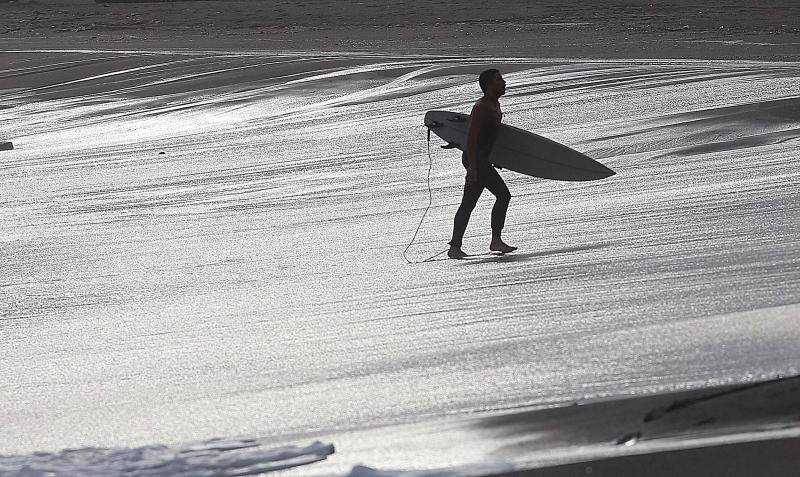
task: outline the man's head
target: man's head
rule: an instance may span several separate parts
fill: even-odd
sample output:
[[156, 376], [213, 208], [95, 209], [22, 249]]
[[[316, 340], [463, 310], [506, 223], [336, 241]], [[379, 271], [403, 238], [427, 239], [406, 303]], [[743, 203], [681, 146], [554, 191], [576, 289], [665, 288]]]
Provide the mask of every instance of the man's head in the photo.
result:
[[492, 68], [482, 72], [479, 77], [479, 84], [485, 95], [493, 96], [498, 98], [504, 94], [506, 89], [506, 84], [499, 70]]

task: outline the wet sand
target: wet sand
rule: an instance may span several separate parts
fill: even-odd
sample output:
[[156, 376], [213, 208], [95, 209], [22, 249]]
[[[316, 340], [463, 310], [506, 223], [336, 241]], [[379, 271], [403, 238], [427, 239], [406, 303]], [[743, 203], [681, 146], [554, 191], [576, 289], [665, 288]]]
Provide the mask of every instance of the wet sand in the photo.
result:
[[[343, 11], [326, 2], [228, 2], [105, 4], [81, 1], [0, 3], [0, 50], [52, 49], [167, 50], [294, 51], [359, 53], [361, 59], [344, 56], [325, 60], [325, 67], [355, 65], [366, 55], [380, 53], [443, 56], [447, 55], [546, 58], [638, 58], [800, 61], [800, 31], [794, 19], [800, 17], [800, 6], [795, 2], [768, 2], [755, 5], [741, 0], [710, 7], [700, 2], [604, 2], [601, 8], [597, 2], [511, 2], [502, 12], [486, 9], [483, 2], [469, 2], [456, 9], [438, 3], [396, 2], [387, 7], [383, 2], [361, 2]], [[664, 395], [546, 410], [514, 412], [472, 422], [486, 432], [535, 437], [548, 430], [552, 441], [567, 448], [577, 446], [581, 458], [560, 456], [539, 461], [550, 468], [506, 474], [516, 476], [589, 475], [629, 475], [677, 475], [790, 475], [797, 466], [797, 439], [781, 433], [795, 431], [798, 417], [796, 379], [770, 385]], [[48, 71], [40, 75], [10, 75], [3, 79], [3, 88], [41, 87], [37, 99], [69, 99], [77, 91], [49, 85], [122, 70], [150, 66], [155, 60], [145, 57], [122, 57], [111, 61], [81, 62], [79, 67]], [[779, 116], [787, 124], [796, 122], [795, 102], [788, 103], [790, 119], [781, 102], [764, 105], [765, 125]], [[171, 82], [130, 89], [139, 99], [172, 94]], [[229, 65], [233, 77], [258, 80], [257, 70], [244, 74], [246, 63]], [[784, 136], [759, 139], [766, 145], [796, 137], [794, 130], [766, 131]], [[615, 143], [606, 148], [594, 141], [595, 154], [613, 157], [621, 146]], [[80, 95], [105, 91], [106, 84], [87, 82]], [[17, 54], [4, 56], [12, 67], [26, 67]], [[704, 144], [686, 144], [685, 155], [699, 154]], [[740, 138], [730, 140], [717, 148], [746, 146]], [[753, 116], [754, 111], [739, 108], [733, 119]], [[280, 65], [282, 75], [294, 75], [293, 65]], [[557, 464], [585, 459], [590, 454], [593, 463]], [[668, 137], [684, 137], [678, 124]], [[655, 409], [661, 409], [657, 419], [643, 417]], [[164, 112], [154, 99], [151, 114]], [[197, 75], [204, 88], [209, 87], [207, 76]], [[608, 449], [624, 449], [623, 455], [609, 455]], [[543, 454], [559, 446], [540, 445]], [[212, 64], [202, 74], [218, 70], [218, 64]], [[730, 111], [718, 111], [720, 117], [730, 117]], [[236, 100], [245, 102], [246, 89]], [[673, 446], [651, 446], [668, 441]], [[586, 447], [597, 446], [593, 455]], [[530, 446], [542, 444], [531, 438]]]
[[[512, 414], [504, 417], [487, 419], [485, 425], [521, 435], [540, 436], [544, 432], [553, 447], [583, 446], [580, 458], [576, 452], [571, 458], [579, 462], [503, 474], [508, 477], [556, 477], [580, 475], [607, 476], [647, 475], [658, 476], [693, 475], [716, 476], [791, 476], [796, 472], [798, 458], [800, 406], [796, 401], [800, 391], [800, 377], [765, 382], [579, 405], [574, 407]], [[547, 444], [540, 438], [532, 440], [543, 449], [539, 454], [547, 457]], [[515, 445], [527, 445], [523, 441]]]
[[796, 455], [800, 446], [800, 438], [785, 438], [711, 446], [673, 451], [657, 452], [639, 455], [599, 459], [595, 461], [556, 466], [543, 469], [496, 474], [505, 477], [573, 477], [589, 475], [596, 477], [633, 476], [645, 474], [654, 477], [673, 477], [677, 475], [694, 475], [726, 477], [749, 477], [757, 475], [775, 477], [790, 477], [795, 475], [798, 462]]

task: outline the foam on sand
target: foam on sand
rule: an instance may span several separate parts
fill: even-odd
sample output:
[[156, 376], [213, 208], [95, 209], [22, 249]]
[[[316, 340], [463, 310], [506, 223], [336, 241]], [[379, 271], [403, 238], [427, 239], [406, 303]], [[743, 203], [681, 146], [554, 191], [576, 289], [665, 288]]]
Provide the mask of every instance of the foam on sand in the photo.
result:
[[38, 452], [30, 455], [12, 456], [0, 456], [0, 474], [6, 477], [35, 477], [60, 476], [83, 477], [106, 475], [123, 475], [131, 477], [164, 477], [247, 476], [305, 465], [324, 460], [335, 451], [333, 445], [317, 442], [304, 446], [271, 447], [260, 439], [211, 439], [205, 441], [174, 446], [152, 445], [135, 448], [93, 448], [69, 449], [54, 453]]

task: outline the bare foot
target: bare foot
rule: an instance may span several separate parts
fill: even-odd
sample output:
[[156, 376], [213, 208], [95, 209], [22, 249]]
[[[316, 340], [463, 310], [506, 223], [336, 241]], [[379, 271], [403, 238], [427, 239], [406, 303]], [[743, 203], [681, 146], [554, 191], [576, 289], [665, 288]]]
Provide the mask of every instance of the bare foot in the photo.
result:
[[504, 243], [501, 239], [497, 238], [493, 238], [490, 244], [490, 250], [502, 253], [508, 253], [518, 249], [517, 247], [511, 246]]
[[462, 259], [466, 257], [467, 255], [466, 253], [462, 251], [460, 247], [451, 246], [449, 250], [448, 251], [448, 257], [452, 259]]

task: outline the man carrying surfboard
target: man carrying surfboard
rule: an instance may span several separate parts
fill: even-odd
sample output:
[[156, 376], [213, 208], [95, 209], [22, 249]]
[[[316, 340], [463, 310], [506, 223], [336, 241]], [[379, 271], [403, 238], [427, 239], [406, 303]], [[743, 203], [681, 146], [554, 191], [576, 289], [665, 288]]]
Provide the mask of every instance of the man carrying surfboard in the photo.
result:
[[462, 157], [462, 162], [467, 170], [462, 201], [455, 216], [453, 233], [448, 252], [448, 258], [459, 259], [468, 256], [461, 248], [463, 238], [471, 215], [484, 188], [489, 190], [496, 198], [491, 215], [492, 238], [489, 247], [491, 251], [507, 253], [517, 249], [502, 242], [501, 236], [511, 195], [501, 176], [488, 160], [502, 121], [502, 113], [498, 99], [506, 92], [506, 83], [498, 69], [488, 69], [479, 75], [479, 84], [484, 94], [476, 103], [472, 110], [468, 129], [467, 146]]

